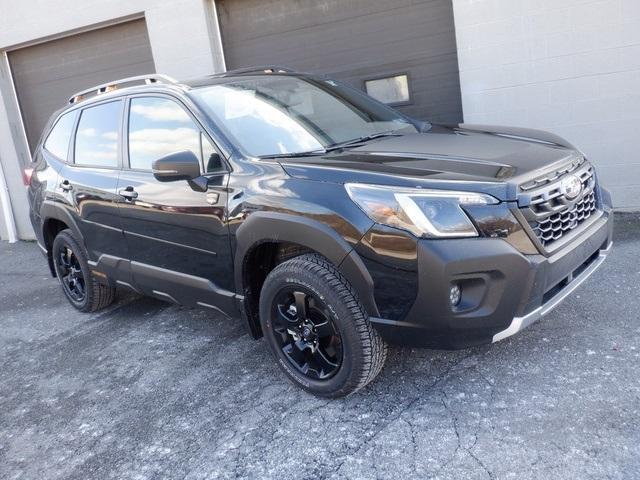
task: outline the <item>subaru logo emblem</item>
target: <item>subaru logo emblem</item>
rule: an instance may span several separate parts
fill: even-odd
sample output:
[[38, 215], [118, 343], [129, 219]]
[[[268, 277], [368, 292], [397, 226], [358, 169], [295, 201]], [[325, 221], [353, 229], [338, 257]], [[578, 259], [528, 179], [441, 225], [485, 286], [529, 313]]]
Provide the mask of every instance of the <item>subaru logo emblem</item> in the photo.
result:
[[567, 199], [572, 200], [579, 196], [582, 190], [582, 183], [580, 179], [575, 175], [571, 175], [562, 180], [561, 184], [562, 188], [564, 194]]

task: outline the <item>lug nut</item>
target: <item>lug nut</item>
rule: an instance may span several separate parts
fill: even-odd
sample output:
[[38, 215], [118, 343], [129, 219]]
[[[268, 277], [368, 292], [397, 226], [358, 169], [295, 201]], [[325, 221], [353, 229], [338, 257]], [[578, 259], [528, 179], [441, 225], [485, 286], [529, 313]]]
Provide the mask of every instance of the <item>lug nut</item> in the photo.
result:
[[454, 284], [450, 287], [449, 298], [451, 307], [455, 307], [460, 304], [461, 298], [461, 290], [459, 286], [460, 285]]

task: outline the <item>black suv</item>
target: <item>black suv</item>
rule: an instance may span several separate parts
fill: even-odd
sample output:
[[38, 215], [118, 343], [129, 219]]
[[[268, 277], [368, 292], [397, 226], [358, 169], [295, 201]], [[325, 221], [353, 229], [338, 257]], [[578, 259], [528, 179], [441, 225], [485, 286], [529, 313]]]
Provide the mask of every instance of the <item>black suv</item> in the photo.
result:
[[95, 311], [112, 303], [116, 285], [177, 304], [204, 307], [229, 316], [241, 316], [254, 338], [264, 336], [280, 367], [296, 384], [320, 396], [341, 396], [358, 390], [374, 379], [384, 364], [387, 342], [434, 348], [462, 348], [501, 340], [521, 330], [554, 308], [600, 265], [610, 249], [613, 217], [609, 193], [599, 185], [593, 165], [570, 143], [552, 134], [528, 129], [470, 125], [440, 126], [411, 119], [358, 91], [332, 80], [273, 67], [224, 73], [182, 83], [160, 75], [129, 78], [78, 93], [52, 119], [36, 149], [29, 189], [32, 221], [40, 246], [71, 304], [81, 311]]

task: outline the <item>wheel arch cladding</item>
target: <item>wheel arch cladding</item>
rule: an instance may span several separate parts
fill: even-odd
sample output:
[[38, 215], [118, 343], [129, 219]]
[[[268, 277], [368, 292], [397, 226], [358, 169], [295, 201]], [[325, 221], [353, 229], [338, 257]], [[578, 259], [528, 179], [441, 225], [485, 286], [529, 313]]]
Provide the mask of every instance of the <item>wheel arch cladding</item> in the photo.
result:
[[43, 234], [47, 232], [43, 231], [48, 221], [58, 221], [66, 225], [66, 228], [70, 229], [77, 241], [81, 242], [81, 245], [86, 248], [83, 235], [82, 235], [76, 222], [71, 213], [56, 205], [51, 203], [46, 203], [42, 205], [40, 215], [42, 222]]
[[259, 292], [247, 291], [250, 285], [251, 265], [255, 251], [266, 244], [285, 244], [299, 247], [301, 252], [317, 253], [324, 257], [339, 269], [355, 290], [368, 315], [373, 316], [380, 315], [373, 294], [373, 280], [365, 265], [349, 243], [328, 225], [314, 219], [278, 212], [255, 212], [249, 216], [236, 232], [236, 250], [234, 260], [234, 279], [237, 292], [245, 296], [244, 308], [250, 330], [255, 337], [260, 336], [257, 312], [251, 312], [251, 295], [259, 296]]
[[41, 211], [41, 226], [42, 236], [47, 253], [47, 257], [51, 274], [55, 277], [55, 270], [53, 266], [52, 253], [52, 248], [55, 237], [59, 232], [65, 229], [71, 230], [74, 236], [80, 244], [84, 246], [84, 240], [76, 223], [72, 217], [66, 211], [51, 204], [43, 204]]

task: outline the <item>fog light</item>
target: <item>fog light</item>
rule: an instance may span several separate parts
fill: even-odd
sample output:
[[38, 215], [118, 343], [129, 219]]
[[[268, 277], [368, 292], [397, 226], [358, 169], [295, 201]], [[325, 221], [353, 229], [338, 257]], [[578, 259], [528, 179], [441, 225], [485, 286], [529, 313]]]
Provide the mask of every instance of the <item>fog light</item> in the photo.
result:
[[450, 287], [450, 289], [449, 298], [451, 307], [455, 307], [456, 306], [460, 303], [461, 297], [461, 291], [460, 287], [456, 284], [455, 284]]

